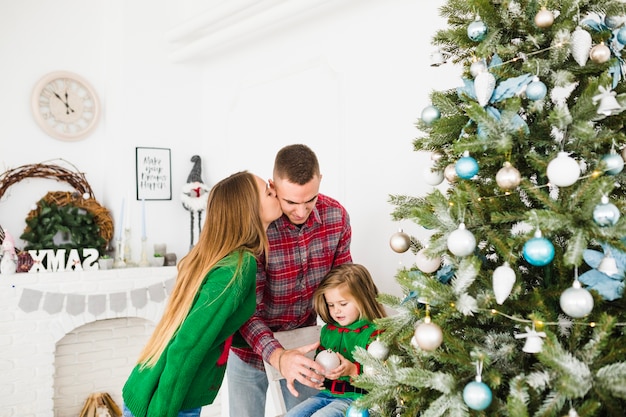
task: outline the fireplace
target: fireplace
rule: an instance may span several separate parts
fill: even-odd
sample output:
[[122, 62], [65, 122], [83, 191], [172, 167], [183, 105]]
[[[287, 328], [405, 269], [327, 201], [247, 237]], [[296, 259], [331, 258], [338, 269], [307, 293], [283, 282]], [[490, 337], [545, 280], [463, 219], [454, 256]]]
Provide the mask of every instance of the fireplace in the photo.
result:
[[[77, 416], [88, 396], [94, 392], [108, 392], [116, 403], [122, 407], [121, 388], [134, 364], [137, 356], [161, 315], [176, 275], [176, 267], [152, 267], [89, 271], [22, 273], [0, 276], [0, 397], [0, 417], [54, 417]], [[220, 414], [218, 402], [212, 406]], [[203, 409], [203, 416], [210, 414]]]

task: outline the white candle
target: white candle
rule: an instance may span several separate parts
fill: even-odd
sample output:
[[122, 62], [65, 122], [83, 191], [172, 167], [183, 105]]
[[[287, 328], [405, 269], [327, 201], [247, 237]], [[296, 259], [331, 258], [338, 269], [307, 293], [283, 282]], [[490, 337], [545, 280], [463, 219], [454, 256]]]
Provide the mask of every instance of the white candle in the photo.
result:
[[120, 213], [120, 216], [117, 229], [117, 235], [116, 239], [121, 241], [122, 237], [122, 230], [124, 227], [124, 220], [125, 202], [125, 198], [123, 198], [122, 201]]
[[146, 228], [145, 209], [145, 200], [146, 199], [142, 198], [142, 240], [145, 240], [146, 238]]

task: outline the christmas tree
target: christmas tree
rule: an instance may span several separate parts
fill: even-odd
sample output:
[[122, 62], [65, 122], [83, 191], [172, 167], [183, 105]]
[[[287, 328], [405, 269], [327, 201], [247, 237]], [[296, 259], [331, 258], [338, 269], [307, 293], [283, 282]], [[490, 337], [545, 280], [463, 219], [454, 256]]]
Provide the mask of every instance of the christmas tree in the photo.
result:
[[347, 415], [418, 416], [626, 416], [626, 304], [623, 294], [626, 254], [625, 186], [624, 161], [626, 102], [626, 51], [626, 3], [620, 0], [449, 0], [439, 9], [448, 26], [434, 34], [432, 44], [439, 50], [433, 65], [446, 61], [460, 69], [461, 87], [430, 93], [430, 104], [415, 122], [419, 135], [413, 142], [414, 150], [430, 153], [432, 162], [422, 179], [434, 187], [425, 196], [391, 196], [393, 220], [411, 220], [421, 227], [427, 238], [420, 240], [401, 231], [392, 236], [390, 243], [395, 252], [414, 251], [416, 264], [399, 269], [396, 277], [404, 296], [381, 295], [381, 301], [398, 313], [377, 322], [384, 331], [377, 342], [356, 352], [365, 372], [354, 381], [369, 393], [353, 404]]

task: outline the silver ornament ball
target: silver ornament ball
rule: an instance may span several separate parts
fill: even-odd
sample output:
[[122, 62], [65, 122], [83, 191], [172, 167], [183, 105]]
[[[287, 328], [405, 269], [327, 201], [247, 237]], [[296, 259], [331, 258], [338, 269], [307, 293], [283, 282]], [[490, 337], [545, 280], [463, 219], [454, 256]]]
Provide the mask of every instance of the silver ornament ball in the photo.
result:
[[339, 358], [336, 353], [331, 350], [327, 349], [319, 352], [315, 358], [315, 361], [324, 367], [327, 372], [332, 370], [338, 367], [340, 363]]
[[398, 253], [403, 253], [407, 251], [410, 247], [410, 243], [411, 243], [409, 235], [400, 230], [392, 235], [389, 242], [391, 249]]

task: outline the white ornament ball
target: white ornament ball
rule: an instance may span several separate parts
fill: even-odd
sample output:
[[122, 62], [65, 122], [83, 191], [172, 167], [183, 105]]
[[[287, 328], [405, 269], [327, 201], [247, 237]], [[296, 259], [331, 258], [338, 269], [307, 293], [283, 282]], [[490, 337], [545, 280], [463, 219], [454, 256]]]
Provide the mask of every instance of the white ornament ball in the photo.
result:
[[614, 204], [610, 203], [608, 197], [604, 196], [603, 195], [601, 203], [595, 206], [593, 212], [593, 216], [594, 222], [600, 226], [600, 227], [613, 226], [617, 223], [621, 215], [619, 209]]
[[516, 277], [514, 270], [510, 266], [508, 262], [506, 262], [494, 270], [492, 278], [492, 284], [497, 303], [500, 305], [508, 298], [515, 283]]
[[526, 96], [529, 100], [537, 101], [542, 99], [546, 96], [547, 92], [547, 86], [541, 81], [537, 80], [530, 83], [528, 85], [525, 92]]
[[435, 121], [439, 119], [441, 114], [440, 113], [439, 109], [435, 106], [429, 105], [422, 110], [421, 117], [424, 122], [427, 126], [429, 126]]
[[389, 244], [392, 249], [393, 250], [398, 253], [403, 253], [407, 251], [410, 247], [410, 239], [409, 235], [400, 230], [400, 231], [395, 233], [391, 236]]
[[552, 184], [560, 187], [564, 187], [572, 185], [579, 179], [581, 172], [580, 167], [577, 161], [569, 156], [567, 152], [558, 152], [557, 158], [553, 159], [548, 165], [547, 170], [547, 175], [549, 180]]
[[430, 166], [427, 166], [424, 170], [424, 174], [423, 176], [426, 183], [433, 186], [436, 186], [442, 183], [444, 179], [444, 172], [441, 170], [434, 169]]
[[496, 175], [496, 182], [500, 188], [506, 191], [516, 188], [521, 182], [521, 175], [520, 171], [513, 167], [511, 163], [507, 161], [503, 164], [503, 168], [498, 171]]
[[448, 250], [452, 253], [457, 256], [465, 256], [469, 255], [473, 253], [476, 246], [476, 240], [473, 234], [469, 231], [465, 227], [464, 223], [461, 223], [458, 228], [449, 234], [447, 241]]
[[417, 252], [415, 261], [416, 265], [422, 272], [427, 273], [432, 273], [438, 270], [441, 265], [441, 257], [437, 256], [431, 257], [425, 254], [426, 249], [422, 249]]
[[618, 154], [614, 151], [607, 154], [602, 157], [602, 161], [606, 164], [606, 168], [605, 172], [610, 175], [617, 175], [623, 170], [624, 166], [624, 160], [621, 155]]
[[560, 308], [569, 316], [575, 318], [581, 318], [586, 316], [593, 310], [594, 304], [593, 298], [589, 291], [581, 287], [580, 281], [576, 280], [573, 285], [573, 286], [567, 289], [561, 294], [560, 301]]
[[554, 16], [552, 12], [548, 10], [544, 7], [536, 14], [534, 21], [537, 27], [542, 28], [548, 28], [553, 24], [554, 20]]
[[611, 57], [611, 51], [604, 43], [600, 43], [592, 48], [590, 51], [589, 56], [592, 61], [597, 64], [602, 64], [608, 62]]
[[381, 360], [385, 360], [389, 354], [389, 350], [388, 346], [384, 343], [377, 339], [376, 338], [367, 348], [367, 352], [375, 358]]
[[470, 69], [470, 73], [474, 78], [479, 74], [487, 70], [487, 66], [485, 62], [485, 60], [481, 59], [476, 61], [471, 64]]
[[414, 334], [415, 341], [418, 346], [423, 350], [428, 351], [433, 351], [437, 349], [441, 344], [443, 340], [443, 335], [442, 330], [437, 324], [430, 322], [423, 322], [416, 327]]
[[339, 358], [336, 353], [329, 349], [319, 352], [315, 358], [315, 361], [324, 367], [327, 372], [331, 371], [339, 366], [340, 362]]

